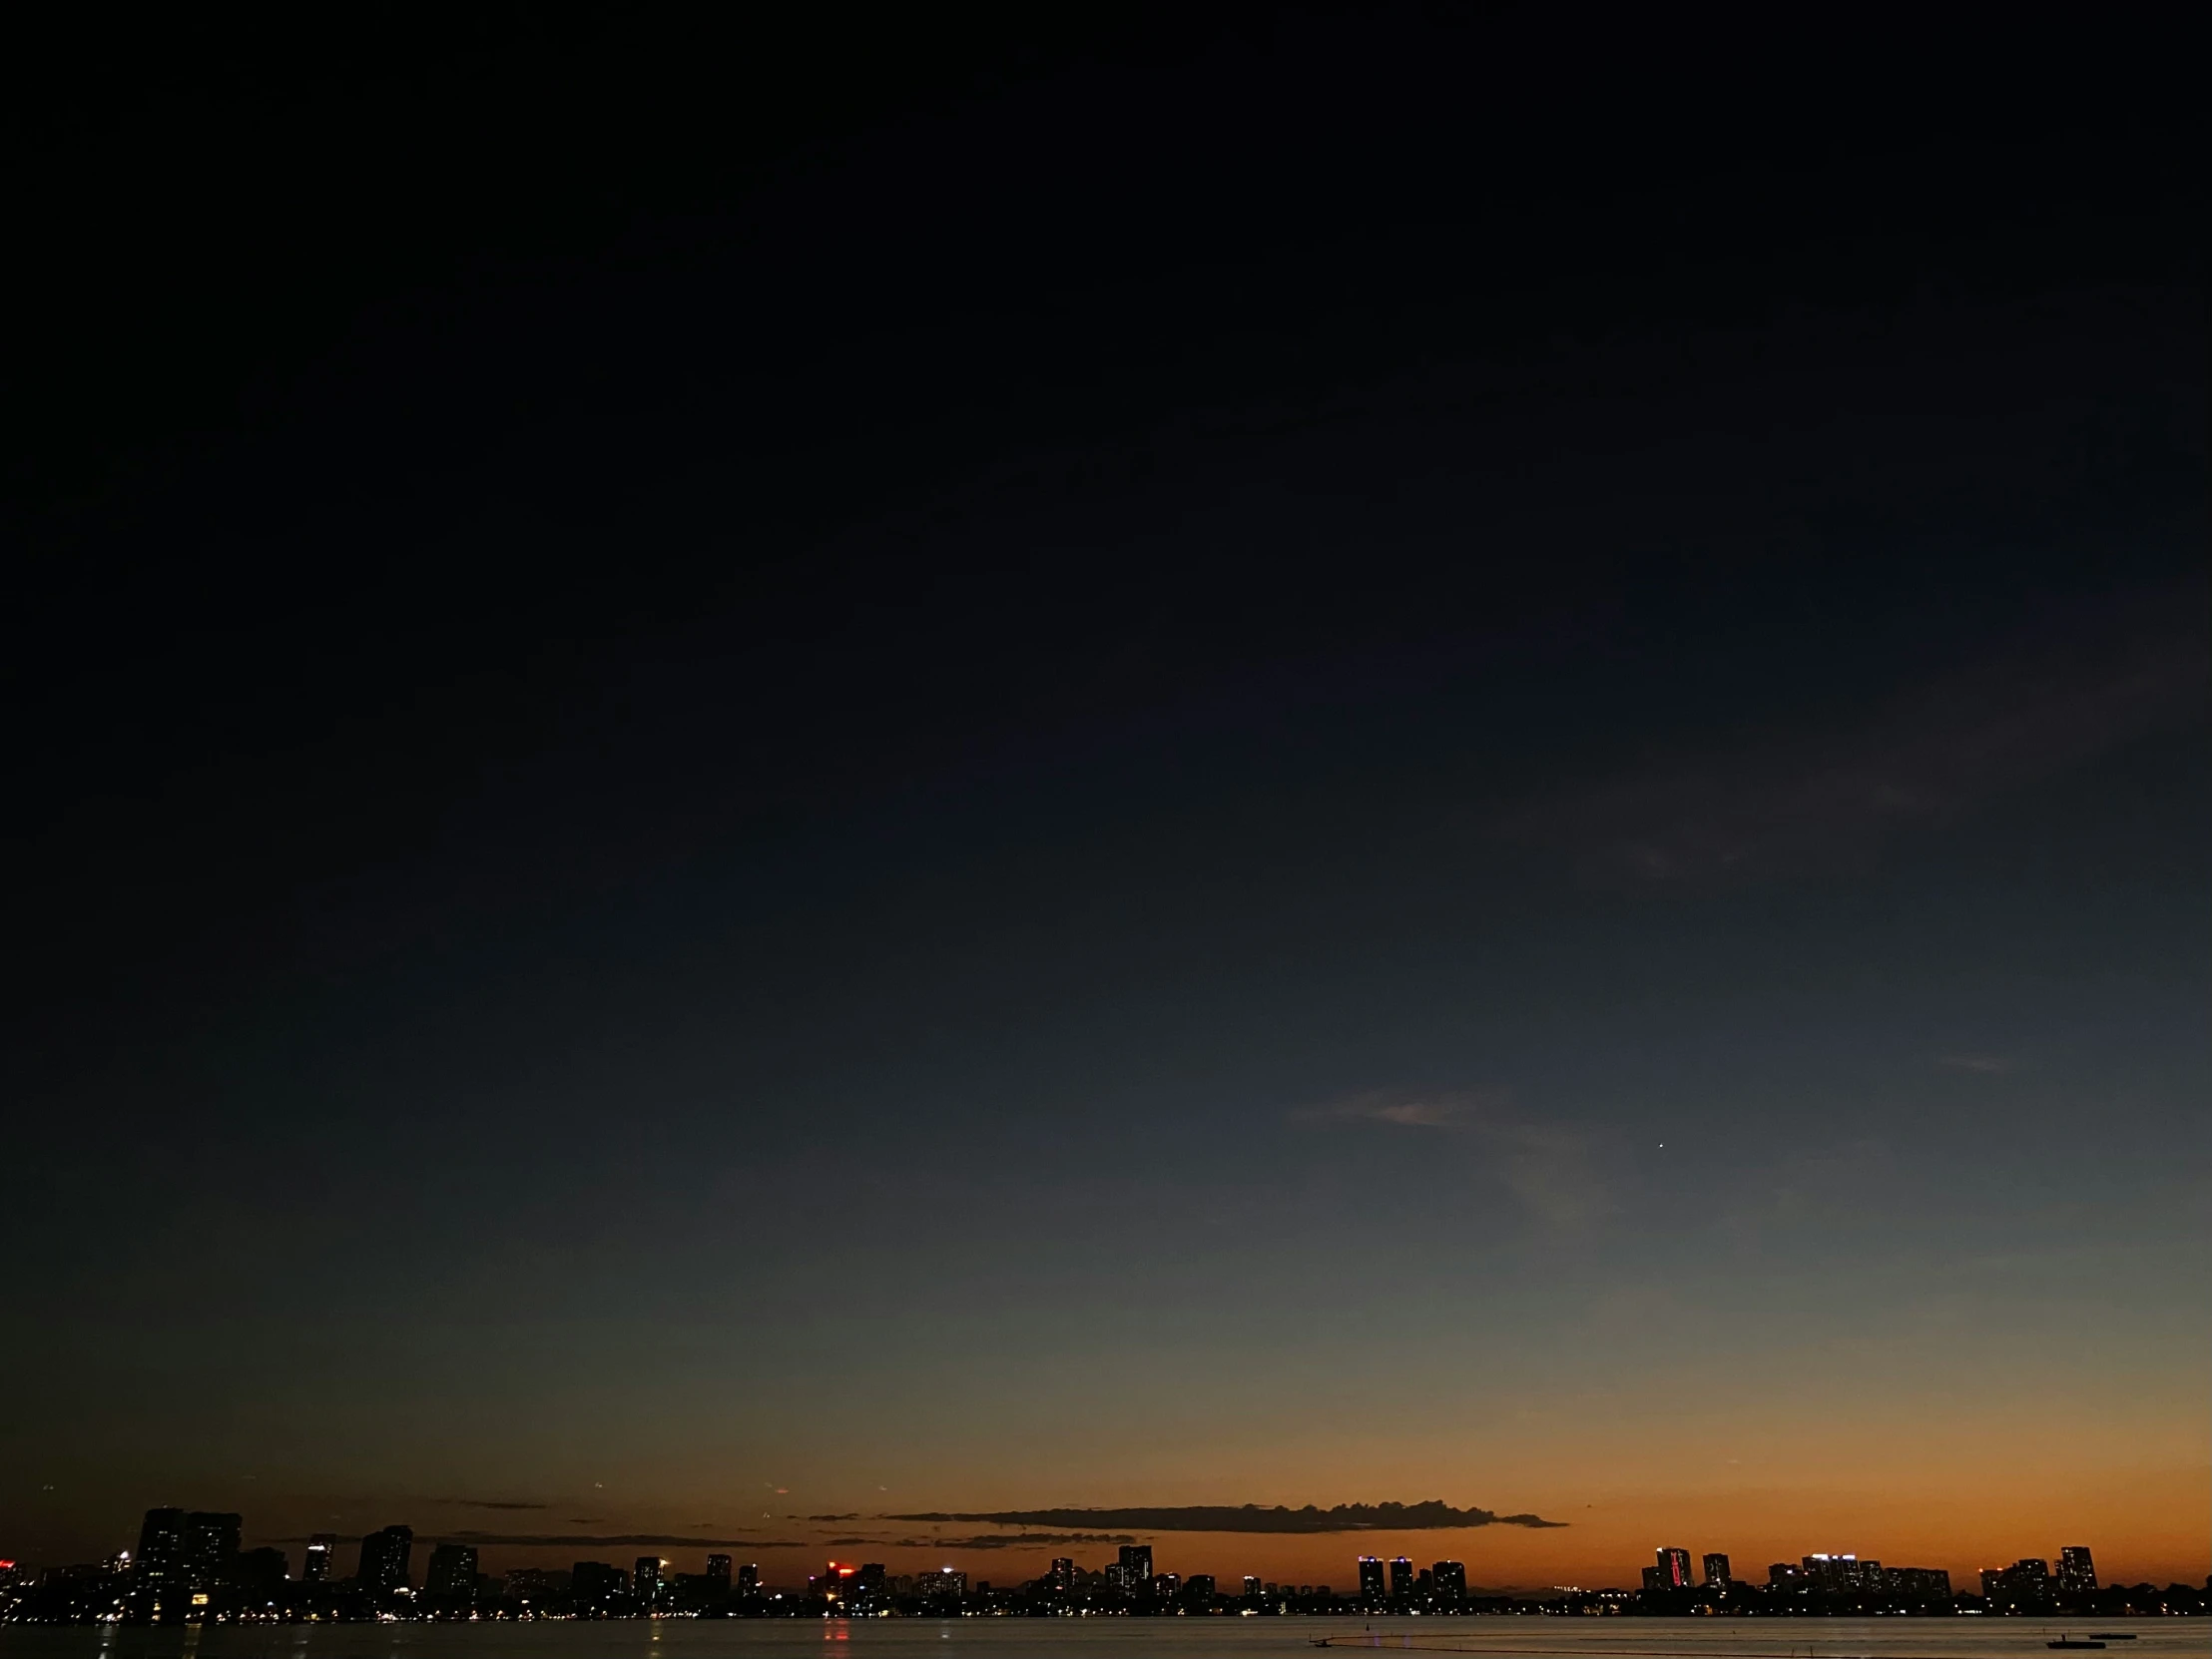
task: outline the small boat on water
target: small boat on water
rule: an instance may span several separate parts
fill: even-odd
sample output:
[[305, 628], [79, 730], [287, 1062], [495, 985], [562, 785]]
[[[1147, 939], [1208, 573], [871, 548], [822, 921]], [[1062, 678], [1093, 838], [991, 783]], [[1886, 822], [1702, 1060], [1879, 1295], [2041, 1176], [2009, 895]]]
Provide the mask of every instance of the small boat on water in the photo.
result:
[[2087, 1649], [2102, 1650], [2105, 1646], [2105, 1642], [2101, 1640], [2063, 1637], [2046, 1642], [2046, 1647], [2050, 1649]]
[[2129, 1632], [2091, 1632], [2093, 1639], [2100, 1641], [2131, 1641], [2137, 1639], [2137, 1633]]

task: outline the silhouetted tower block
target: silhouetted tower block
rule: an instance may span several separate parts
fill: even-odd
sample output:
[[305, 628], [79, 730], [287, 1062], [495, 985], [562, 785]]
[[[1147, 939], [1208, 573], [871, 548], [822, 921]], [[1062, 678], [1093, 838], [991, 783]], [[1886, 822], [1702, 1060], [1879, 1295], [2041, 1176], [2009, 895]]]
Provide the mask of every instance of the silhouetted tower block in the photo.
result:
[[186, 1517], [186, 1571], [194, 1590], [206, 1592], [227, 1579], [239, 1551], [243, 1524], [241, 1514], [225, 1512], [193, 1512]]
[[1371, 1608], [1381, 1606], [1386, 1601], [1385, 1570], [1383, 1561], [1380, 1557], [1361, 1556], [1358, 1563], [1361, 1602]]
[[572, 1606], [579, 1614], [604, 1616], [626, 1596], [629, 1580], [619, 1567], [612, 1563], [593, 1561], [580, 1561], [573, 1564], [569, 1577], [569, 1592]]
[[187, 1557], [185, 1512], [172, 1506], [149, 1509], [144, 1517], [134, 1569], [139, 1583], [148, 1590], [159, 1591], [172, 1586], [182, 1587], [185, 1580]]
[[356, 1577], [360, 1588], [375, 1597], [383, 1597], [408, 1587], [411, 1582], [412, 1529], [403, 1525], [391, 1525], [366, 1535], [362, 1540]]
[[2063, 1593], [2073, 1594], [2093, 1592], [2099, 1587], [2090, 1548], [2086, 1546], [2065, 1546], [2061, 1551], [2057, 1580], [2059, 1590]]
[[427, 1567], [424, 1590], [426, 1599], [441, 1604], [462, 1603], [473, 1600], [479, 1555], [474, 1547], [451, 1543], [441, 1543], [433, 1549]]
[[1124, 1588], [1131, 1594], [1142, 1594], [1147, 1591], [1154, 1573], [1153, 1548], [1149, 1545], [1122, 1545], [1119, 1550], [1118, 1563]]

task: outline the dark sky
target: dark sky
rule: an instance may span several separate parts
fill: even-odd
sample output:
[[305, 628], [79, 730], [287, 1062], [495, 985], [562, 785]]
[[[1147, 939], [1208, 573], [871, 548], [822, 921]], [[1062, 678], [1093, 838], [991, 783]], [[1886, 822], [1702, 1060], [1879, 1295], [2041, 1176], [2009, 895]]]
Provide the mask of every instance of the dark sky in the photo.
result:
[[6, 1187], [0, 1221], [16, 1361], [0, 1372], [0, 1552], [43, 1560], [117, 1544], [151, 1502], [242, 1507], [256, 1536], [537, 1505], [518, 1532], [789, 1529], [785, 1513], [1442, 1499], [1575, 1523], [1471, 1544], [1480, 1579], [1628, 1576], [1658, 1527], [1746, 1555], [1834, 1547], [1962, 1567], [2087, 1539], [2129, 1575], [2206, 1571], [2207, 536], [2201, 101], [2155, 36], [1791, 39], [1379, 11], [1222, 23], [1071, 13], [1030, 35], [854, 14], [756, 35], [515, 11], [452, 31], [53, 33], [14, 67], [6, 510], [10, 759]]

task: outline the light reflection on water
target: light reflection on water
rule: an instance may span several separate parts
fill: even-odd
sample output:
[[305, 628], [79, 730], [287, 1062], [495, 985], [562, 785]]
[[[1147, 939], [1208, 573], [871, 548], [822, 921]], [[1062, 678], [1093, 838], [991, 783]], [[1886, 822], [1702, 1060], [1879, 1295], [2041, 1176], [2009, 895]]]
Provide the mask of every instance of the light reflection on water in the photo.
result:
[[2212, 1620], [1873, 1619], [1692, 1619], [1488, 1617], [1471, 1619], [1382, 1620], [1264, 1618], [873, 1620], [675, 1620], [469, 1624], [371, 1624], [150, 1628], [0, 1625], [0, 1659], [803, 1659], [835, 1642], [850, 1659], [1324, 1659], [1318, 1637], [1359, 1659], [1441, 1651], [1533, 1659], [2051, 1659], [2046, 1642], [2063, 1631], [2130, 1630], [2138, 1639], [2109, 1644], [2105, 1659], [2205, 1659], [2212, 1654]]

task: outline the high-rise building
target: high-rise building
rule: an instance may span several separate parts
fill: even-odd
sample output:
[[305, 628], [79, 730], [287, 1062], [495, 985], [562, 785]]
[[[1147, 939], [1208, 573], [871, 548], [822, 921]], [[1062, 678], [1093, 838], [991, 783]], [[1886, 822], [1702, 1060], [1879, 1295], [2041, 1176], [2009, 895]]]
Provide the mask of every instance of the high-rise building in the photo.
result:
[[242, 1531], [242, 1516], [229, 1512], [192, 1512], [186, 1516], [185, 1533], [186, 1576], [195, 1592], [207, 1592], [226, 1579], [239, 1550]]
[[1381, 1607], [1387, 1600], [1384, 1575], [1384, 1564], [1380, 1557], [1362, 1556], [1358, 1560], [1360, 1598], [1363, 1604], [1371, 1609]]
[[750, 1595], [758, 1592], [760, 1588], [760, 1572], [757, 1563], [746, 1563], [738, 1568], [738, 1583], [741, 1593]]
[[2090, 1548], [2086, 1546], [2066, 1546], [2062, 1548], [2057, 1576], [2057, 1587], [2063, 1593], [2072, 1594], [2093, 1592], [2099, 1587]]
[[1457, 1561], [1436, 1561], [1430, 1569], [1437, 1597], [1449, 1609], [1456, 1609], [1466, 1598], [1467, 1590], [1464, 1564]]
[[359, 1587], [373, 1597], [381, 1597], [409, 1588], [411, 1581], [412, 1528], [402, 1525], [392, 1525], [368, 1534], [362, 1539], [356, 1576]]
[[732, 1557], [727, 1554], [711, 1553], [706, 1558], [706, 1577], [710, 1590], [725, 1597], [730, 1590], [732, 1581]]
[[187, 1560], [185, 1511], [172, 1507], [148, 1509], [144, 1517], [134, 1569], [139, 1584], [146, 1590], [158, 1592], [172, 1587], [182, 1589], [185, 1583]]
[[[579, 1579], [589, 1576], [579, 1571], [566, 1572], [534, 1568], [509, 1569], [501, 1581], [500, 1598], [513, 1609], [536, 1616], [552, 1611], [565, 1602], [576, 1616], [589, 1616], [596, 1610], [577, 1589]], [[623, 1581], [619, 1569], [605, 1569], [612, 1572], [617, 1594]], [[594, 1563], [577, 1563], [579, 1569], [599, 1565]]]
[[862, 1563], [855, 1565], [830, 1564], [835, 1580], [833, 1593], [826, 1593], [826, 1599], [833, 1600], [840, 1609], [849, 1615], [870, 1616], [886, 1611], [889, 1599], [889, 1585], [886, 1570], [882, 1563]]
[[2047, 1560], [2039, 1558], [2023, 1558], [2004, 1569], [1983, 1569], [1980, 1574], [1982, 1593], [1993, 1607], [2020, 1609], [2036, 1608], [2047, 1604], [2052, 1586]]
[[569, 1594], [573, 1612], [580, 1617], [602, 1617], [618, 1610], [625, 1599], [629, 1580], [617, 1564], [596, 1561], [578, 1561], [573, 1564], [569, 1577]]
[[640, 1611], [650, 1611], [658, 1604], [667, 1562], [661, 1558], [653, 1556], [640, 1556], [634, 1562], [631, 1588], [632, 1596]]
[[332, 1580], [336, 1548], [338, 1540], [334, 1533], [316, 1533], [309, 1538], [303, 1557], [301, 1583], [323, 1583]]
[[1145, 1544], [1120, 1545], [1118, 1560], [1124, 1589], [1129, 1594], [1140, 1595], [1146, 1592], [1155, 1571], [1152, 1546]]
[[1191, 1602], [1202, 1606], [1210, 1605], [1217, 1592], [1217, 1582], [1215, 1576], [1210, 1574], [1192, 1574], [1184, 1586], [1184, 1593]]
[[1243, 1600], [1248, 1605], [1257, 1606], [1261, 1604], [1264, 1596], [1264, 1588], [1262, 1579], [1254, 1575], [1245, 1575], [1243, 1579]]
[[1661, 1547], [1656, 1552], [1660, 1586], [1666, 1589], [1686, 1589], [1692, 1587], [1690, 1552], [1685, 1548]]
[[1813, 1553], [1802, 1558], [1802, 1571], [1813, 1587], [1825, 1594], [1855, 1595], [1879, 1590], [1883, 1583], [1881, 1563], [1877, 1560], [1860, 1558], [1851, 1553]]
[[1706, 1586], [1714, 1588], [1725, 1588], [1732, 1582], [1729, 1558], [1725, 1553], [1712, 1552], [1703, 1556], [1703, 1567]]
[[440, 1543], [432, 1549], [426, 1572], [424, 1591], [426, 1600], [448, 1606], [473, 1601], [479, 1556], [475, 1547], [451, 1543]]
[[1414, 1592], [1415, 1571], [1411, 1559], [1402, 1556], [1391, 1559], [1388, 1565], [1389, 1585], [1389, 1598], [1394, 1603], [1405, 1603], [1410, 1601]]
[[968, 1586], [965, 1572], [947, 1566], [937, 1571], [917, 1574], [914, 1581], [917, 1595], [925, 1600], [940, 1601], [957, 1601], [964, 1598]]
[[281, 1595], [288, 1578], [288, 1561], [282, 1549], [266, 1546], [250, 1550], [243, 1550], [233, 1557], [228, 1573], [229, 1582], [236, 1587], [246, 1602], [259, 1604], [266, 1609], [274, 1604]]
[[1903, 1567], [1890, 1570], [1888, 1591], [1906, 1601], [1947, 1606], [1952, 1598], [1947, 1569], [1912, 1567]]

